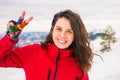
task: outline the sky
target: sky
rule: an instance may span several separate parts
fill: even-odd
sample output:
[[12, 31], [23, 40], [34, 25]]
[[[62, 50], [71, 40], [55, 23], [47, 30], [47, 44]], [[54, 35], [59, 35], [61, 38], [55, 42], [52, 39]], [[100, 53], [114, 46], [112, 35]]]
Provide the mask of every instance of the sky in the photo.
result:
[[115, 28], [117, 30], [119, 29], [120, 23], [120, 0], [50, 0], [48, 3], [48, 0], [1, 0], [0, 3], [0, 32], [2, 32], [6, 30], [6, 25], [8, 22], [8, 21], [12, 19], [17, 20], [24, 9], [26, 12], [26, 17], [24, 18], [29, 18], [27, 17], [32, 16], [35, 18], [30, 23], [28, 27], [29, 28], [25, 28], [25, 31], [48, 31], [51, 26], [51, 22], [53, 18], [54, 14], [62, 10], [69, 9], [74, 11], [80, 14], [81, 17], [86, 27], [90, 29], [87, 30], [90, 30], [94, 28], [101, 28], [101, 29], [109, 25], [109, 24]]

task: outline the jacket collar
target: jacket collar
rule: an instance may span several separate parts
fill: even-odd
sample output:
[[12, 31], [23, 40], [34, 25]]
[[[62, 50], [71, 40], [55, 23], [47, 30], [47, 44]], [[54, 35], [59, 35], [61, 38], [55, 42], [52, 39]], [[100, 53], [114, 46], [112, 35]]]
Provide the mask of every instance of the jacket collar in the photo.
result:
[[60, 49], [56, 46], [55, 45], [54, 43], [48, 43], [48, 51], [47, 49], [48, 53], [47, 51], [48, 54], [47, 55], [52, 59], [56, 59], [58, 55], [59, 52], [60, 54], [60, 59], [67, 58], [65, 57], [70, 57], [72, 54], [73, 50], [71, 49]]

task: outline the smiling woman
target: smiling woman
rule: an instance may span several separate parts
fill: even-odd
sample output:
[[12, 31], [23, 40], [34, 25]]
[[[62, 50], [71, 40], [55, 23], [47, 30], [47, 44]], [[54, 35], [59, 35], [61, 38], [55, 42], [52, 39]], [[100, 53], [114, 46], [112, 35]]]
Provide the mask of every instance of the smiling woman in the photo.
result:
[[23, 47], [13, 48], [16, 43], [18, 42], [19, 38], [19, 36], [24, 28], [33, 18], [34, 17], [30, 17], [24, 21], [25, 13], [24, 11], [17, 22], [13, 20], [9, 21], [8, 25], [7, 26], [7, 32], [5, 36], [0, 40], [0, 67], [4, 67], [4, 68], [8, 67], [23, 68], [26, 76], [26, 80], [89, 80], [88, 76], [88, 72], [90, 69], [92, 64], [93, 54], [93, 53], [89, 45], [89, 41], [88, 34], [84, 25], [79, 15], [79, 14], [76, 13], [70, 10], [66, 10], [56, 13], [52, 21], [52, 25], [50, 31], [45, 40], [46, 41], [41, 42], [41, 44], [36, 44], [28, 45]]
[[71, 43], [72, 43], [74, 38], [73, 39], [74, 35], [73, 30], [72, 31], [71, 26], [69, 20], [67, 20], [67, 19], [63, 17], [63, 18], [58, 19], [58, 20], [55, 25], [54, 30], [53, 28], [52, 34], [53, 38], [52, 36], [54, 42], [57, 47], [63, 49], [68, 48]]

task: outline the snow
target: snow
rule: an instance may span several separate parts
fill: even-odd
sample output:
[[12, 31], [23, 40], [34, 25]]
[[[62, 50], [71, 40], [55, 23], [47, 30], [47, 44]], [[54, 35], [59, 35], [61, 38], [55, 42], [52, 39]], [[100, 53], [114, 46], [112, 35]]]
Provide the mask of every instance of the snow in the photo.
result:
[[23, 69], [11, 68], [0, 68], [0, 80], [25, 80], [25, 75]]
[[[95, 56], [93, 62], [94, 62], [92, 68], [89, 72], [89, 76], [90, 80], [119, 80], [120, 78], [120, 61], [119, 63], [120, 59], [120, 43], [119, 41], [112, 45], [112, 50], [110, 52], [100, 53], [97, 49], [98, 49], [101, 47], [97, 44], [99, 44], [99, 40], [94, 41], [92, 44], [94, 44], [94, 46], [96, 49], [94, 49], [95, 52], [99, 54], [100, 54], [100, 56], [104, 59], [102, 60], [99, 56]], [[95, 51], [96, 50], [98, 51]]]

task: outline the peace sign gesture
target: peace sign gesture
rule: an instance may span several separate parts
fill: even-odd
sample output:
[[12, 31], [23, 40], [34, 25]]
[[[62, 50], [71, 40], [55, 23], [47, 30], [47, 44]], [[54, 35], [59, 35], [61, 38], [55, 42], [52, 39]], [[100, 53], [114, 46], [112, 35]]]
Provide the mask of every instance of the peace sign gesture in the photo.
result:
[[7, 26], [7, 34], [9, 38], [13, 41], [16, 41], [18, 38], [20, 34], [23, 29], [33, 18], [32, 16], [25, 20], [24, 19], [26, 13], [24, 12], [26, 11], [23, 11], [20, 17], [17, 22], [13, 20], [9, 21], [8, 25]]

